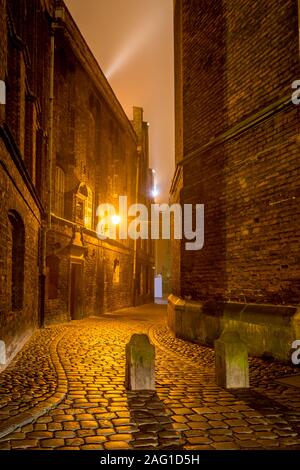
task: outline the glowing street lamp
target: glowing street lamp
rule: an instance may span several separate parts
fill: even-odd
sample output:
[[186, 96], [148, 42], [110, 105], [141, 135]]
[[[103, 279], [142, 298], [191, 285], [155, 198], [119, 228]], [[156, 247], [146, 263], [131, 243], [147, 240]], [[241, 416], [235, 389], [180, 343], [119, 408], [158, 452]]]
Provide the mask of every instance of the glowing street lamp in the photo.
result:
[[159, 195], [159, 192], [157, 188], [155, 186], [152, 190], [152, 197], [155, 198]]
[[155, 178], [156, 174], [156, 170], [154, 169], [152, 169], [153, 180], [152, 181], [153, 187], [151, 191], [152, 198], [155, 199], [159, 194], [158, 187], [157, 189]]
[[113, 224], [115, 225], [119, 225], [121, 221], [121, 217], [117, 215], [113, 215], [111, 219]]

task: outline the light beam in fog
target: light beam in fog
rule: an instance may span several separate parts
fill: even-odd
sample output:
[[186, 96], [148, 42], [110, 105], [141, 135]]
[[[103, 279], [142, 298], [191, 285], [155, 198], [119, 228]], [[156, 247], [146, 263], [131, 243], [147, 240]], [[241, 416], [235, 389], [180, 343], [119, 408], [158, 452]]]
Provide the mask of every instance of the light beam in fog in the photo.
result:
[[157, 24], [155, 21], [151, 21], [139, 29], [133, 32], [133, 34], [121, 49], [121, 51], [104, 73], [107, 79], [110, 80], [115, 73], [123, 66], [131, 60], [135, 55], [143, 46], [151, 36], [151, 35], [157, 26]]
[[174, 71], [173, 52], [173, 0], [65, 0], [81, 31], [129, 118], [132, 119], [132, 106], [140, 106], [144, 108], [144, 119], [150, 123], [150, 167], [156, 169], [155, 183], [159, 189], [158, 202], [167, 202], [169, 189], [174, 171]]

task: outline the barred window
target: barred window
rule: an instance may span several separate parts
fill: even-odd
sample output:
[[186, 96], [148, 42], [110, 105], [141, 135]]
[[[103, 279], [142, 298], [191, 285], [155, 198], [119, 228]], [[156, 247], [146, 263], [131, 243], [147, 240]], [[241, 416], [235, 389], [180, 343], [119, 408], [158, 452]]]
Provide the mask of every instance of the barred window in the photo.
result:
[[76, 209], [75, 218], [76, 222], [83, 225], [89, 229], [93, 229], [94, 224], [93, 221], [93, 193], [89, 187], [85, 183], [81, 183], [77, 192], [75, 196], [75, 201]]

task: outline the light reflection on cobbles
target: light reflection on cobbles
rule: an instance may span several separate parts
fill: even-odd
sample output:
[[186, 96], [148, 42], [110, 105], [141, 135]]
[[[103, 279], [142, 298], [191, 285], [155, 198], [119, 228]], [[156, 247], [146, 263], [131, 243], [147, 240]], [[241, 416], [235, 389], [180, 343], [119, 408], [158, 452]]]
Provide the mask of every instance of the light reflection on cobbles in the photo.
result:
[[[300, 389], [280, 385], [274, 381], [277, 377], [294, 373], [298, 370], [290, 366], [256, 359], [250, 359], [251, 390], [227, 391], [216, 386], [214, 378], [214, 354], [211, 348], [190, 344], [174, 338], [165, 325], [165, 306], [145, 306], [100, 318], [73, 322], [67, 325], [57, 326], [41, 331], [29, 345], [36, 357], [26, 369], [25, 363], [30, 351], [18, 357], [14, 367], [10, 367], [5, 374], [24, 376], [28, 373], [37, 378], [42, 363], [47, 371], [39, 381], [49, 394], [56, 378], [49, 359], [49, 344], [57, 334], [64, 333], [57, 350], [68, 379], [68, 392], [63, 402], [31, 424], [22, 427], [0, 440], [0, 449], [125, 449], [129, 448], [148, 449], [174, 448], [179, 449], [265, 449], [300, 448]], [[126, 392], [124, 385], [125, 359], [125, 346], [134, 332], [150, 333], [156, 345], [156, 392]], [[36, 390], [39, 394], [43, 388], [30, 388], [30, 379], [24, 382], [24, 389], [34, 401]], [[2, 395], [4, 410], [6, 401], [11, 401], [12, 390], [7, 388]]]

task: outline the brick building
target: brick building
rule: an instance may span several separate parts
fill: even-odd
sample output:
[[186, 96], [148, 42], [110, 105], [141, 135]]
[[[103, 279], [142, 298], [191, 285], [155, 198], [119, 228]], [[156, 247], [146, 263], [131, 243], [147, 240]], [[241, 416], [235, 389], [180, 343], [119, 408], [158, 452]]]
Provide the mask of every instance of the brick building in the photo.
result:
[[[128, 195], [128, 205], [136, 202], [137, 186], [149, 205], [151, 200], [151, 183], [148, 153], [148, 126], [142, 121], [142, 109], [135, 108], [133, 125], [128, 119], [63, 2], [51, 0], [0, 0], [0, 7], [0, 81], [5, 82], [6, 100], [1, 104], [0, 141], [0, 193], [1, 197], [0, 220], [0, 340], [5, 342], [8, 359], [13, 356], [24, 340], [40, 325], [81, 318], [152, 300], [153, 292], [152, 247], [143, 247], [131, 240], [99, 240], [96, 234], [97, 223], [96, 208], [101, 203], [112, 203], [118, 211], [118, 196]], [[143, 139], [134, 130], [141, 127]]]
[[[300, 296], [299, 242], [300, 229], [299, 206], [299, 117], [300, 109], [291, 102], [292, 82], [300, 78], [299, 55], [299, 2], [295, 0], [247, 1], [207, 1], [179, 0], [174, 2], [175, 48], [176, 138], [176, 170], [171, 191], [171, 199], [182, 203], [205, 204], [205, 247], [199, 252], [187, 252], [179, 241], [174, 241], [173, 275], [174, 296], [170, 301], [170, 323], [179, 335], [203, 342], [212, 342], [224, 327], [229, 325], [238, 329], [248, 343], [250, 352], [254, 354], [268, 354], [287, 359], [292, 341], [300, 337], [298, 307]], [[176, 301], [178, 310], [190, 312], [185, 316], [186, 326], [176, 326]]]
[[[149, 166], [149, 124], [143, 120], [143, 108], [133, 107], [133, 119], [132, 124], [137, 137], [138, 161], [136, 166], [136, 178], [138, 182], [136, 186], [136, 194], [135, 199], [139, 204], [143, 204], [147, 207], [149, 215], [151, 210], [150, 206], [154, 201], [152, 191], [154, 184], [153, 173]], [[141, 238], [137, 240], [134, 248], [136, 269], [135, 267], [133, 279], [135, 284], [134, 291], [134, 305], [149, 303], [149, 299], [153, 300], [154, 292], [154, 283], [155, 243], [150, 238], [146, 240]], [[150, 232], [150, 224], [149, 226], [149, 234]]]
[[[138, 202], [150, 203], [151, 183], [149, 179], [148, 126], [143, 121], [142, 108], [134, 108], [133, 124], [129, 121], [80, 33], [66, 8], [64, 22], [58, 23], [55, 31], [54, 90], [54, 127], [52, 170], [52, 201], [51, 208], [52, 218], [47, 240], [47, 278], [45, 322], [94, 315], [132, 305], [132, 303], [149, 302], [152, 297], [151, 257], [140, 245], [131, 240], [119, 241], [100, 241], [96, 234], [96, 209], [100, 203], [111, 203], [118, 210], [119, 196], [128, 196], [128, 206], [136, 202], [137, 180], [139, 188]], [[149, 272], [147, 286], [144, 280]], [[135, 283], [137, 287], [135, 297]]]

